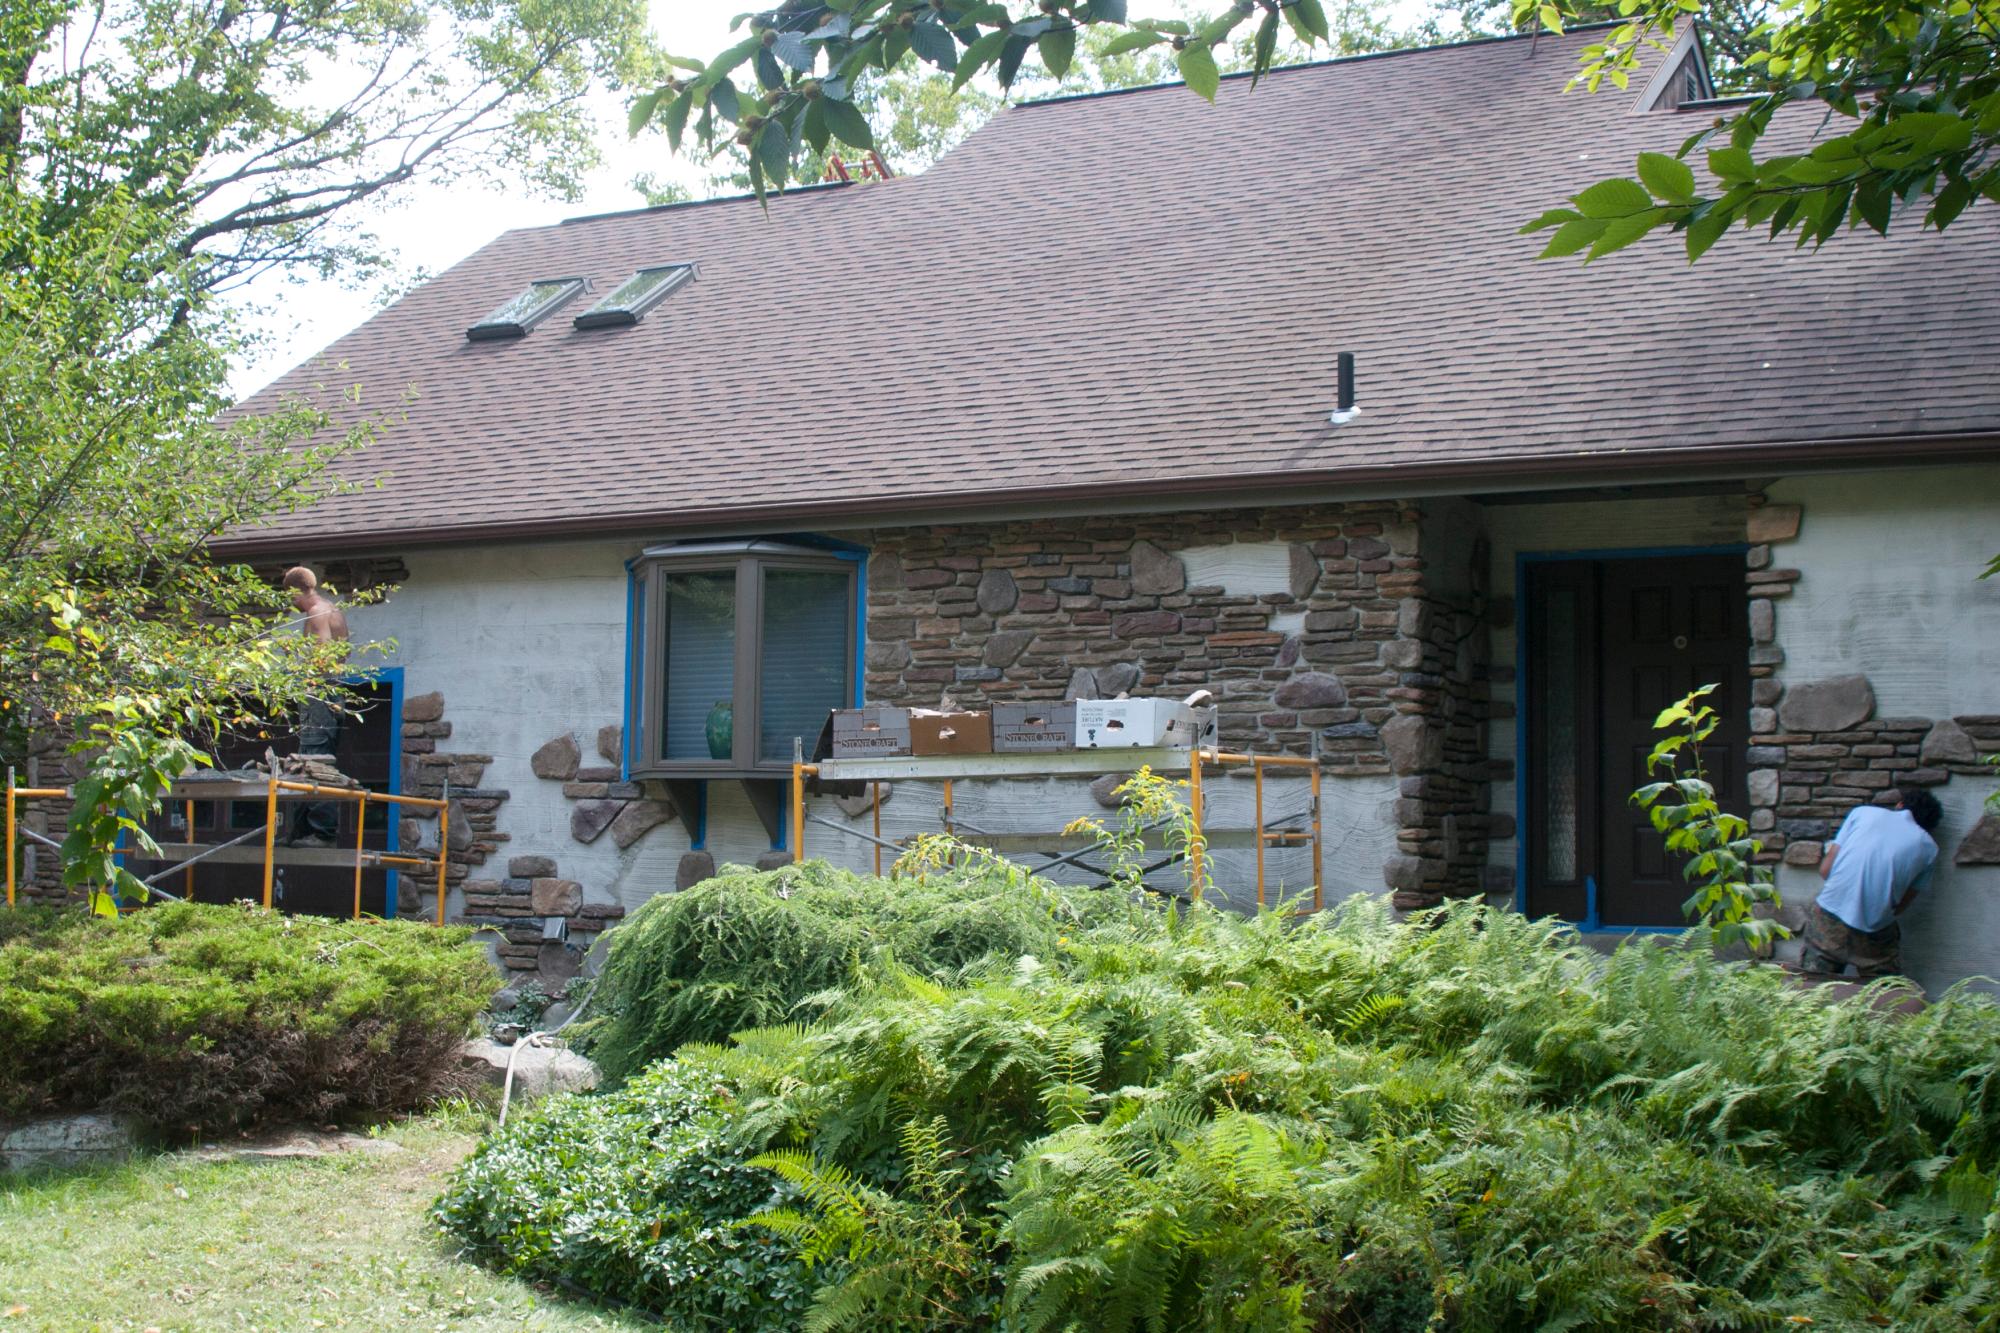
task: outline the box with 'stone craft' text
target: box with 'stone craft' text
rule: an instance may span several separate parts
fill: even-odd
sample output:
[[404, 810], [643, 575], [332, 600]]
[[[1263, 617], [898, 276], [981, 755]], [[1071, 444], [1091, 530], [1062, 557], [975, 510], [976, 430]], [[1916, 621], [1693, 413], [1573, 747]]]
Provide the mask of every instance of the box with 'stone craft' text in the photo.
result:
[[996, 753], [1033, 753], [1071, 750], [1076, 746], [1076, 701], [1052, 701], [1036, 703], [995, 703], [993, 707], [993, 748]]
[[837, 758], [858, 758], [907, 756], [913, 753], [910, 709], [878, 705], [852, 709], [834, 710], [832, 717], [831, 754]]

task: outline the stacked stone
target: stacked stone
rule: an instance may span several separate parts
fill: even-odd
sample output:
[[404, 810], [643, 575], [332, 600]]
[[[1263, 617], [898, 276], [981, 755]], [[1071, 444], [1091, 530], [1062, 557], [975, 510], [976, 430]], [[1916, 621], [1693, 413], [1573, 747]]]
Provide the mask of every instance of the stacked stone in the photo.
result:
[[[447, 785], [452, 803], [446, 877], [448, 885], [464, 884], [474, 867], [484, 864], [510, 836], [498, 829], [498, 810], [511, 793], [479, 786], [493, 757], [487, 754], [438, 752], [436, 743], [451, 736], [451, 722], [444, 720], [445, 700], [441, 693], [433, 692], [403, 700], [403, 793], [435, 800], [445, 797]], [[436, 839], [426, 837], [423, 825], [436, 823], [436, 811], [404, 806], [401, 845], [408, 849]]]
[[[587, 951], [589, 938], [623, 917], [624, 907], [614, 904], [586, 903], [581, 883], [559, 877], [556, 859], [531, 854], [510, 858], [506, 880], [471, 880], [464, 885], [464, 913], [457, 922], [496, 929], [501, 939], [495, 950], [502, 964], [510, 970], [550, 972], [556, 961], [546, 945], [554, 943], [557, 952]], [[545, 940], [545, 922], [551, 918], [565, 919], [572, 944], [567, 946]]]
[[565, 732], [542, 745], [530, 758], [531, 769], [537, 777], [562, 783], [562, 795], [579, 803], [571, 811], [571, 835], [579, 843], [589, 845], [609, 831], [617, 848], [624, 850], [673, 817], [675, 811], [663, 792], [621, 780], [622, 728], [614, 724], [600, 728], [597, 741], [599, 756], [608, 763], [584, 767], [580, 748], [573, 733]]
[[[871, 535], [865, 693], [873, 703], [932, 706], [946, 693], [968, 707], [1004, 700], [1106, 697], [1121, 693], [1177, 695], [1205, 687], [1217, 696], [1223, 745], [1269, 753], [1311, 754], [1317, 744], [1329, 769], [1381, 773], [1388, 765], [1376, 730], [1398, 711], [1386, 692], [1398, 686], [1398, 669], [1384, 661], [1384, 646], [1399, 638], [1400, 576], [1416, 575], [1414, 512], [1395, 505], [1206, 512], [1198, 515], [1032, 520], [1004, 524], [886, 529]], [[1250, 596], [1188, 583], [1177, 549], [1233, 543], [1286, 543], [1292, 551], [1289, 589]], [[1273, 627], [1274, 615], [1303, 613], [1296, 634]]]
[[1874, 696], [1868, 681], [1857, 675], [1798, 685], [1778, 696], [1775, 707], [1753, 708], [1748, 785], [1751, 829], [1764, 844], [1763, 860], [1815, 866], [1847, 813], [1861, 804], [1893, 802], [1893, 787], [1942, 785], [1953, 775], [1990, 776], [1993, 771], [1979, 760], [1982, 752], [2000, 751], [2000, 719], [1974, 716], [1936, 721], [1920, 717], [1873, 718]]

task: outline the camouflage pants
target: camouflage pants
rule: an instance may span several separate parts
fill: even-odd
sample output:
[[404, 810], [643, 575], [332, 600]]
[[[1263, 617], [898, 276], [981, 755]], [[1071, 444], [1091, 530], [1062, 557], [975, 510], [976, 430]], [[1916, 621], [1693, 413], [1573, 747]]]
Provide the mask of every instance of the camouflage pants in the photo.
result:
[[1901, 975], [1900, 924], [1893, 922], [1881, 931], [1867, 932], [1853, 928], [1815, 903], [1809, 909], [1803, 931], [1803, 946], [1800, 963], [1803, 971], [1841, 975], [1850, 963], [1862, 978]]

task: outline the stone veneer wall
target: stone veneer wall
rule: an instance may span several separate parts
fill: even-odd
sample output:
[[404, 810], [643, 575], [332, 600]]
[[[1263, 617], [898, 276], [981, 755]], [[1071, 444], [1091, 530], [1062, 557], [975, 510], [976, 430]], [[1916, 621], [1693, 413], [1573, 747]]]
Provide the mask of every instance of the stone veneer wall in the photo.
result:
[[[970, 707], [1005, 701], [1214, 691], [1225, 748], [1319, 756], [1330, 775], [1396, 773], [1404, 779], [1397, 809], [1399, 854], [1384, 871], [1404, 907], [1481, 891], [1490, 774], [1484, 735], [1485, 662], [1474, 588], [1463, 570], [1446, 571], [1437, 591], [1427, 586], [1424, 515], [1418, 506], [1392, 502], [882, 529], [865, 535], [869, 559], [865, 693], [870, 702], [933, 707], [945, 696]], [[1190, 582], [1188, 560], [1233, 548], [1283, 549], [1286, 587], [1262, 591]], [[1325, 799], [1342, 799], [1336, 782]]]

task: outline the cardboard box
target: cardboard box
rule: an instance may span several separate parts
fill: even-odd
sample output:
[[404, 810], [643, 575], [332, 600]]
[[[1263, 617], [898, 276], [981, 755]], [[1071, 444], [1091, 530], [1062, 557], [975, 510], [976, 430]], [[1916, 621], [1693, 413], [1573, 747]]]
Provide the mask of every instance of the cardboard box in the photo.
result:
[[1135, 699], [1087, 700], [1077, 701], [1076, 748], [1142, 748], [1165, 747], [1189, 749], [1215, 745], [1218, 734], [1218, 717], [1216, 707], [1167, 699], [1143, 698]]
[[912, 731], [910, 710], [898, 707], [870, 706], [857, 709], [833, 710], [831, 754], [836, 758], [892, 757], [912, 755]]
[[1027, 703], [995, 703], [992, 714], [993, 748], [996, 753], [1031, 753], [1069, 750], [1076, 747], [1076, 705], [1074, 701]]
[[909, 711], [908, 722], [912, 754], [921, 755], [985, 754], [992, 752], [993, 733], [992, 718], [988, 713], [954, 712], [916, 709]]

